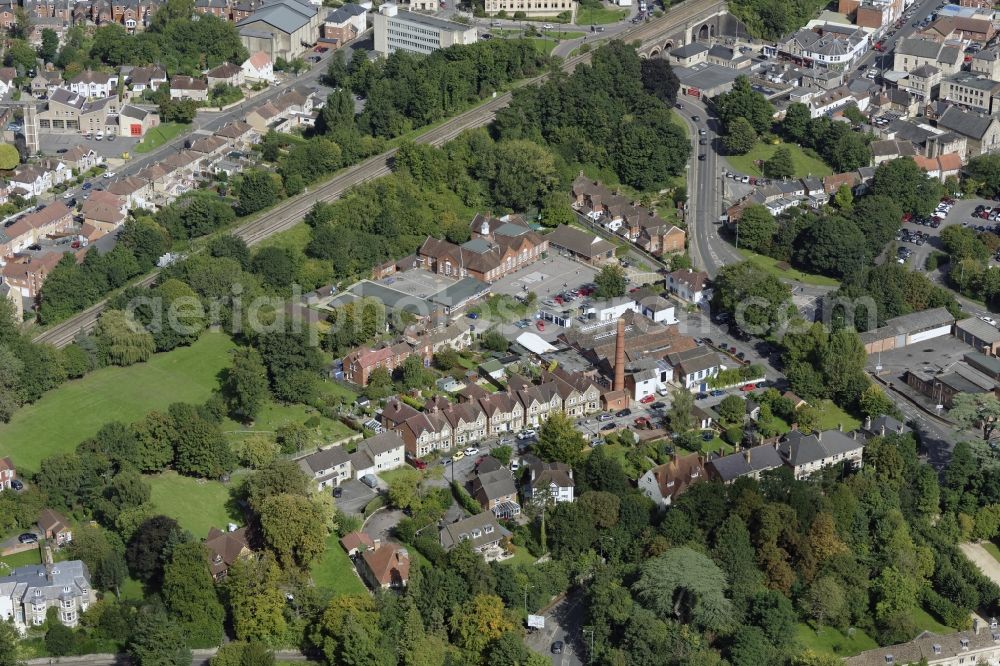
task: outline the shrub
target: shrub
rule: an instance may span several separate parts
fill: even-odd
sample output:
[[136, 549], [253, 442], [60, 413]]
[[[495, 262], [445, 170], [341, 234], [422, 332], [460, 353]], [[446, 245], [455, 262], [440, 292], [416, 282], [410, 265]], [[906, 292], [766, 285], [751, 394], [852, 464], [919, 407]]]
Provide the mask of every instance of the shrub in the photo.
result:
[[732, 427], [726, 429], [723, 434], [723, 439], [728, 443], [735, 446], [739, 444], [742, 440], [743, 434], [743, 430], [738, 427]]
[[453, 480], [451, 487], [456, 500], [466, 511], [475, 516], [483, 511], [478, 502], [465, 490], [459, 482]]
[[438, 539], [436, 532], [427, 531], [416, 537], [413, 544], [416, 549], [427, 558], [430, 562], [436, 566], [442, 563], [446, 554]]

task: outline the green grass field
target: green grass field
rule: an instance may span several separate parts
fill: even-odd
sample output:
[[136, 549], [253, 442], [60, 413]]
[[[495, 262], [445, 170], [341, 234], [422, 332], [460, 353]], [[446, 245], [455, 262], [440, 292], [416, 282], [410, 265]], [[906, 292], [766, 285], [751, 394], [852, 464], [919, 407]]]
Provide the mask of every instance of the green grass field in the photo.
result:
[[41, 554], [39, 548], [36, 548], [7, 556], [0, 557], [0, 576], [7, 575], [9, 570], [24, 566], [41, 563]]
[[990, 541], [984, 541], [980, 543], [984, 549], [995, 559], [1000, 563], [1000, 549], [994, 542]]
[[758, 142], [750, 152], [745, 155], [730, 156], [726, 158], [735, 171], [745, 175], [758, 176], [763, 175], [762, 171], [756, 167], [755, 160], [768, 160], [779, 147], [784, 146], [790, 149], [794, 168], [793, 176], [801, 178], [811, 175], [820, 177], [833, 174], [831, 168], [820, 160], [806, 155], [800, 147], [794, 144], [767, 144]]
[[220, 482], [197, 479], [181, 476], [169, 470], [159, 475], [146, 477], [152, 488], [151, 502], [157, 512], [175, 518], [182, 527], [200, 539], [206, 536], [210, 527], [214, 527], [225, 530], [228, 522], [242, 522], [238, 517], [230, 515], [227, 506], [229, 499], [229, 489]]
[[561, 31], [556, 29], [554, 30], [545, 30], [541, 32], [546, 36], [559, 40], [567, 40], [582, 38], [587, 33], [580, 31]]
[[111, 367], [98, 370], [81, 379], [68, 382], [43, 396], [41, 400], [16, 412], [10, 423], [0, 426], [0, 437], [5, 455], [10, 455], [20, 469], [36, 470], [41, 459], [56, 453], [73, 451], [80, 442], [96, 433], [104, 423], [114, 420], [129, 422], [138, 420], [152, 410], [163, 409], [175, 402], [203, 403], [218, 385], [218, 373], [230, 364], [229, 352], [235, 345], [222, 333], [206, 333], [192, 346], [153, 356], [148, 362], [125, 368]]
[[331, 591], [337, 596], [349, 594], [367, 594], [367, 589], [355, 572], [353, 564], [339, 543], [339, 538], [333, 533], [327, 540], [325, 553], [316, 561], [311, 570], [313, 581], [318, 588], [324, 588]]
[[533, 565], [537, 558], [529, 552], [527, 548], [519, 546], [512, 546], [514, 549], [514, 556], [501, 562], [501, 564], [512, 566], [515, 566], [520, 564], [529, 565]]
[[838, 425], [842, 425], [844, 432], [849, 432], [858, 428], [861, 424], [860, 420], [848, 414], [829, 400], [823, 400], [813, 405], [820, 411], [820, 417], [818, 421], [818, 429], [823, 430], [837, 429]]
[[537, 51], [546, 54], [550, 54], [557, 45], [558, 43], [556, 40], [548, 38], [532, 38], [531, 41]]
[[924, 631], [928, 631], [941, 634], [946, 634], [953, 633], [955, 629], [944, 625], [923, 609], [918, 607], [913, 609], [909, 614], [919, 632]]
[[792, 280], [808, 284], [820, 286], [839, 286], [839, 282], [832, 278], [806, 273], [790, 267], [786, 270], [776, 264], [780, 263], [776, 259], [741, 249], [739, 251], [745, 259], [761, 270], [780, 279]]
[[805, 647], [820, 653], [842, 657], [852, 656], [861, 652], [878, 647], [877, 642], [860, 629], [855, 629], [853, 635], [849, 637], [835, 628], [821, 627], [817, 632], [808, 625], [800, 623], [796, 627], [796, 640]]
[[222, 429], [232, 441], [237, 441], [253, 433], [273, 433], [282, 426], [291, 423], [303, 424], [308, 419], [315, 416], [319, 419], [320, 425], [312, 430], [311, 440], [314, 445], [327, 444], [356, 433], [352, 429], [338, 421], [322, 416], [314, 409], [302, 404], [291, 404], [269, 403], [264, 407], [251, 427], [228, 419], [222, 423]]
[[603, 24], [615, 23], [624, 19], [627, 14], [627, 10], [616, 10], [600, 8], [582, 8], [577, 12], [576, 21], [576, 25]]
[[192, 127], [188, 124], [172, 123], [163, 123], [147, 132], [142, 141], [134, 147], [133, 152], [140, 154], [149, 152], [170, 141], [186, 131]]

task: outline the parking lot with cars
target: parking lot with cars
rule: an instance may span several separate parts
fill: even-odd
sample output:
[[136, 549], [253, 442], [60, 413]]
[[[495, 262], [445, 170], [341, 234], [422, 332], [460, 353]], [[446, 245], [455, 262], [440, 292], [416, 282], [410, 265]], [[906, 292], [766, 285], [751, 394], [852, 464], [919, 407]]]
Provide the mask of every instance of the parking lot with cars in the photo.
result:
[[[1000, 202], [979, 198], [956, 199], [948, 196], [931, 215], [923, 218], [914, 218], [904, 219], [901, 230], [897, 235], [897, 248], [894, 260], [908, 265], [915, 270], [924, 271], [927, 256], [933, 251], [944, 251], [939, 237], [943, 230], [952, 225], [960, 225], [982, 232], [1000, 232]], [[998, 262], [999, 254], [990, 260], [994, 263]]]

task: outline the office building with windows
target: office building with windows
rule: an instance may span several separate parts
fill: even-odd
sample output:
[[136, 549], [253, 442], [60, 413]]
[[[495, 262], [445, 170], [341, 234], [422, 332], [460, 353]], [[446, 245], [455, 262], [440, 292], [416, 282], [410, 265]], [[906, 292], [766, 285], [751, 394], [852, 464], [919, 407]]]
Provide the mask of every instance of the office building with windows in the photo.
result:
[[400, 11], [394, 15], [374, 14], [374, 37], [375, 51], [383, 55], [388, 55], [397, 51], [425, 54], [458, 44], [472, 44], [479, 40], [476, 28], [461, 24], [415, 13]]

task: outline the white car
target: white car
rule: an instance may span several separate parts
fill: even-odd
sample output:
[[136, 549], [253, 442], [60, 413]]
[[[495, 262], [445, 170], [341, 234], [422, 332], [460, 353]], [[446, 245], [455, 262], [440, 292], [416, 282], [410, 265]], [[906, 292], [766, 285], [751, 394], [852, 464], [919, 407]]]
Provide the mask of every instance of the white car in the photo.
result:
[[510, 469], [513, 473], [518, 471], [520, 467], [520, 463], [516, 460], [512, 460], [510, 463]]
[[544, 24], [543, 27], [544, 30], [553, 30], [553, 25], [551, 24]]
[[984, 315], [978, 316], [978, 318], [992, 326], [996, 327], [998, 324], [996, 320], [991, 317]]
[[116, 176], [115, 172], [109, 171], [107, 171], [101, 176], [105, 179], [110, 179], [115, 177]]
[[518, 434], [517, 438], [522, 441], [534, 438], [537, 434], [535, 430], [531, 429], [527, 429], [522, 431]]
[[73, 196], [74, 196], [72, 191], [69, 191], [65, 192], [62, 198], [67, 200], [73, 198]]
[[597, 421], [602, 422], [611, 420], [614, 417], [610, 414], [606, 413], [603, 413], [599, 415], [598, 414]]
[[479, 449], [475, 447], [470, 446], [470, 447], [465, 448], [464, 452], [466, 456], [473, 456], [478, 454], [479, 453]]

